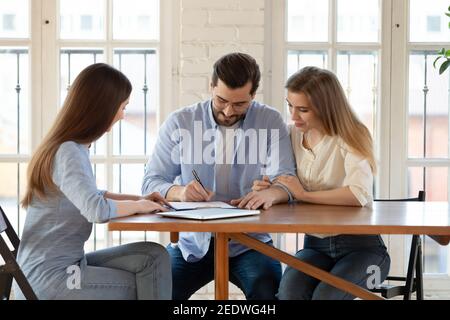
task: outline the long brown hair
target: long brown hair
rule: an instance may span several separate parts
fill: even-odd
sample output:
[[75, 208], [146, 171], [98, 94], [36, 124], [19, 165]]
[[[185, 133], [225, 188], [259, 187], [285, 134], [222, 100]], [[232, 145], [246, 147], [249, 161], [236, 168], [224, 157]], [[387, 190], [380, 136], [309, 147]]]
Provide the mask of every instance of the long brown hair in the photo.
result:
[[21, 203], [23, 207], [28, 207], [31, 203], [34, 196], [43, 199], [58, 192], [58, 188], [54, 183], [52, 178], [54, 157], [60, 145], [67, 141], [73, 141], [80, 144], [89, 144], [100, 138], [110, 127], [122, 103], [130, 96], [132, 85], [126, 76], [118, 70], [106, 64], [98, 63], [89, 66], [80, 73], [71, 86], [63, 105], [52, 127], [35, 152], [29, 164], [27, 174], [27, 191]]
[[285, 87], [289, 91], [295, 93], [302, 93], [307, 96], [321, 121], [327, 135], [341, 137], [345, 143], [357, 153], [367, 159], [374, 174], [376, 171], [376, 162], [373, 150], [373, 143], [371, 135], [368, 129], [358, 118], [352, 109], [347, 99], [340, 83], [335, 74], [327, 70], [314, 67], [305, 67], [292, 75], [288, 80]]

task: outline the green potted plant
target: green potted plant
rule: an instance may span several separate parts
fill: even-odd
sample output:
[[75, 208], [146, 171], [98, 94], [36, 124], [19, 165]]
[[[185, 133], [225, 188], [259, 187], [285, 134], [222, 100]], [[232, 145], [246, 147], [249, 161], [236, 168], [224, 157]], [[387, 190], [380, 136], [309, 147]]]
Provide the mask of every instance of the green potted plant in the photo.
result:
[[[436, 64], [440, 59], [444, 59], [443, 63], [440, 65], [439, 70], [439, 74], [442, 74], [449, 68], [450, 64], [450, 50], [443, 48], [437, 53], [438, 55], [433, 64], [434, 68], [436, 68]], [[450, 17], [450, 5], [448, 8], [448, 12], [444, 14], [449, 17]], [[448, 26], [450, 30], [450, 21], [448, 25]]]

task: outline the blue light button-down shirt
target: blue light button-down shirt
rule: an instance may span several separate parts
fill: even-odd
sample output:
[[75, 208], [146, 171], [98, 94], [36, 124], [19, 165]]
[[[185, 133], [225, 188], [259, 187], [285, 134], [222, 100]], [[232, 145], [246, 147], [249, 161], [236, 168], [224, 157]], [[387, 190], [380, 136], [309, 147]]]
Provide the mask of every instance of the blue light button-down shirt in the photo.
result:
[[[216, 136], [220, 131], [213, 115], [211, 100], [207, 100], [177, 111], [171, 114], [161, 127], [154, 151], [147, 165], [142, 188], [142, 193], [158, 192], [165, 196], [170, 188], [176, 184], [186, 185], [193, 180], [192, 169], [196, 170], [204, 186], [208, 189], [216, 192], [216, 180], [222, 178], [216, 176], [215, 154], [216, 150]], [[295, 164], [287, 127], [278, 111], [253, 100], [244, 118], [240, 123], [234, 134], [234, 152], [231, 156], [231, 163], [230, 174], [228, 178], [230, 191], [226, 198], [222, 196], [213, 200], [227, 201], [240, 198], [250, 192], [254, 180], [261, 179], [264, 174], [273, 179], [281, 175], [295, 175]], [[189, 232], [181, 232], [178, 244], [185, 260], [189, 262], [199, 261], [208, 251], [211, 233]], [[236, 256], [250, 249], [231, 240], [228, 248], [230, 257]], [[270, 235], [265, 233], [254, 233], [249, 235], [264, 242], [271, 241]]]

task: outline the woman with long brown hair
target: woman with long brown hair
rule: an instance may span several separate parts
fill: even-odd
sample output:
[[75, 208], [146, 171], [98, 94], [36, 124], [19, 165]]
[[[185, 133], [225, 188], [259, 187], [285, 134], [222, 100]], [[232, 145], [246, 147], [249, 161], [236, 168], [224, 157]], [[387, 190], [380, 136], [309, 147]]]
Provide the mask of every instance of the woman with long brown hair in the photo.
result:
[[[330, 71], [314, 67], [305, 67], [290, 77], [286, 83], [288, 105], [294, 125], [289, 129], [297, 167], [297, 176], [282, 176], [271, 182], [267, 177], [254, 182], [254, 191], [265, 189], [273, 183], [281, 184], [289, 190], [295, 200], [317, 204], [355, 206], [371, 206], [372, 199], [373, 176], [376, 170], [376, 164], [370, 132], [354, 113], [336, 76]], [[367, 280], [371, 274], [367, 271], [369, 266], [379, 267], [380, 282], [386, 278], [390, 267], [390, 258], [380, 235], [356, 235], [306, 234], [303, 249], [298, 252], [295, 257], [363, 287], [367, 287]], [[292, 268], [288, 267], [283, 274], [278, 295], [278, 299], [351, 299], [355, 297]]]
[[[97, 189], [89, 158], [89, 147], [123, 117], [133, 87], [125, 75], [107, 64], [98, 63], [89, 66], [82, 71], [71, 86], [63, 106], [53, 126], [34, 154], [28, 168], [28, 186], [22, 205], [28, 210], [18, 255], [18, 261], [39, 299], [171, 299], [171, 270], [169, 257], [165, 249], [159, 244], [147, 242], [133, 243], [85, 254], [83, 248], [91, 233], [93, 223], [103, 223], [117, 217], [165, 210], [166, 200], [156, 193], [145, 197], [112, 193]], [[22, 298], [19, 287], [15, 286], [16, 297]]]

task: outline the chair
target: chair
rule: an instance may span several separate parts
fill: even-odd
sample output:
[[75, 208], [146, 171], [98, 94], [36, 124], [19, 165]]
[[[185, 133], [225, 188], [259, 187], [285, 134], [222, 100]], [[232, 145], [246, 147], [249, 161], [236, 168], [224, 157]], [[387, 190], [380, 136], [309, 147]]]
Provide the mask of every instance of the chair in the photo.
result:
[[[37, 300], [37, 297], [28, 281], [17, 263], [16, 258], [17, 253], [20, 242], [18, 236], [12, 227], [2, 208], [0, 206], [0, 254], [4, 261], [4, 265], [0, 265], [0, 300], [9, 300], [13, 278], [15, 279], [27, 300]], [[5, 233], [12, 245], [14, 249], [12, 252], [1, 234]]]
[[[410, 300], [412, 292], [416, 292], [417, 300], [423, 300], [423, 278], [422, 255], [422, 247], [420, 235], [413, 235], [412, 239], [407, 272], [406, 277], [388, 276], [386, 280], [402, 282], [405, 284], [401, 285], [392, 285], [382, 284], [371, 290], [372, 292], [379, 293], [385, 298], [389, 299], [396, 296], [403, 296], [403, 300]], [[417, 198], [397, 199], [392, 199], [386, 200], [376, 199], [373, 201], [418, 201], [425, 202], [425, 191], [419, 191]]]

